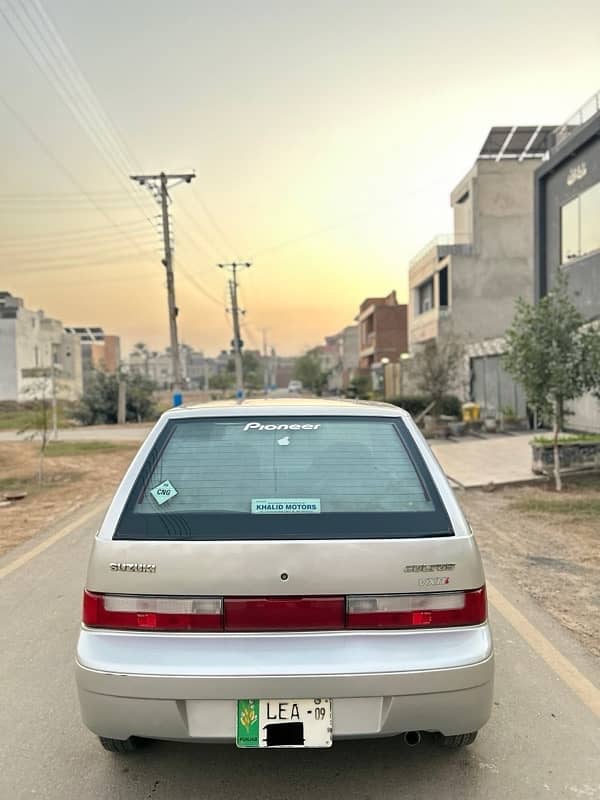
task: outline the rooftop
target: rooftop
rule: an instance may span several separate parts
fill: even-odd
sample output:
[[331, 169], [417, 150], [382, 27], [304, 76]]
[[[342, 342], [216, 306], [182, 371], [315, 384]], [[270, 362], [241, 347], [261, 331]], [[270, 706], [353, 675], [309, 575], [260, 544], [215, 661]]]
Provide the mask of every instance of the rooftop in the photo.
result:
[[560, 126], [554, 130], [554, 141], [551, 150], [554, 151], [558, 148], [573, 135], [587, 122], [595, 116], [600, 113], [600, 89]]

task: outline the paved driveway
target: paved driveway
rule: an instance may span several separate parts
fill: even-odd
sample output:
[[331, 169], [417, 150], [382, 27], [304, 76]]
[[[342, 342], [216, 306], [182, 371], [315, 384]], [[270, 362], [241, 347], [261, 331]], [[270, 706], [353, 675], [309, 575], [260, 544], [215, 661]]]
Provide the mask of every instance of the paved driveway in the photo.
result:
[[598, 670], [565, 632], [542, 613], [497, 571], [492, 560], [486, 565], [492, 588], [492, 616], [497, 652], [497, 686], [493, 718], [473, 746], [457, 753], [444, 751], [427, 742], [411, 750], [397, 739], [335, 743], [331, 751], [239, 752], [234, 746], [157, 743], [127, 758], [105, 753], [80, 721], [73, 677], [73, 661], [86, 559], [100, 513], [88, 514], [88, 520], [37, 538], [0, 562], [0, 798], [14, 800], [36, 797], [52, 800], [283, 800], [408, 800], [474, 800], [519, 800], [600, 798], [600, 694], [589, 680], [598, 680]]
[[533, 435], [530, 432], [516, 435], [497, 435], [484, 439], [465, 437], [457, 441], [433, 441], [429, 443], [447, 475], [465, 488], [484, 486], [490, 483], [501, 484], [531, 480], [536, 477], [531, 471], [532, 459], [529, 443]]

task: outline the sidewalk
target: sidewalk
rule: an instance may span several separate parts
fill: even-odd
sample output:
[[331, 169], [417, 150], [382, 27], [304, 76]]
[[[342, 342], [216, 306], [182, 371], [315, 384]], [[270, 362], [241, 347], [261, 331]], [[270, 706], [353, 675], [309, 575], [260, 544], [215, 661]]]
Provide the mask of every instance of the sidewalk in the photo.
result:
[[540, 477], [534, 475], [531, 468], [532, 462], [531, 449], [529, 443], [532, 437], [531, 431], [520, 434], [491, 436], [487, 439], [478, 439], [466, 437], [457, 442], [449, 441], [430, 441], [431, 447], [442, 467], [451, 481], [465, 488], [472, 488], [495, 484], [502, 484], [533, 480]]

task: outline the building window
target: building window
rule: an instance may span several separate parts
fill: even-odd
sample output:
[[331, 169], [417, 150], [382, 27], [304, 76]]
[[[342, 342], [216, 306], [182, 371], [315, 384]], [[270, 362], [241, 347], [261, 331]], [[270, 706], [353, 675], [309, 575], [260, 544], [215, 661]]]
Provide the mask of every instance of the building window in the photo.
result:
[[433, 278], [430, 279], [417, 288], [418, 297], [418, 313], [421, 314], [426, 312], [433, 308], [434, 304], [433, 299]]
[[571, 260], [585, 256], [600, 249], [600, 182], [599, 182], [566, 204], [561, 209], [561, 263], [567, 263]]
[[443, 308], [449, 306], [448, 299], [448, 268], [446, 265], [439, 273], [439, 306]]

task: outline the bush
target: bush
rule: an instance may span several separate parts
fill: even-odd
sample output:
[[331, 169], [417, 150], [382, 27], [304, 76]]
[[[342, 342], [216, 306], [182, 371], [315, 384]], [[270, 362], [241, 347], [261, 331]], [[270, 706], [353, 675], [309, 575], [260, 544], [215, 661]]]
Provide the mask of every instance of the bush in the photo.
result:
[[[96, 371], [87, 388], [75, 412], [75, 416], [83, 425], [106, 424], [113, 424], [117, 422], [118, 410], [118, 394], [119, 376], [100, 371]], [[126, 381], [126, 420], [137, 422], [156, 419], [157, 410], [153, 395], [155, 387], [152, 381], [141, 375], [122, 375], [121, 379]]]
[[[432, 398], [424, 395], [416, 395], [412, 396], [403, 396], [389, 400], [388, 402], [404, 409], [410, 413], [412, 417], [416, 417], [424, 411], [432, 403]], [[442, 398], [440, 415], [445, 416], [461, 417], [461, 402], [458, 397], [451, 395], [447, 395]]]

